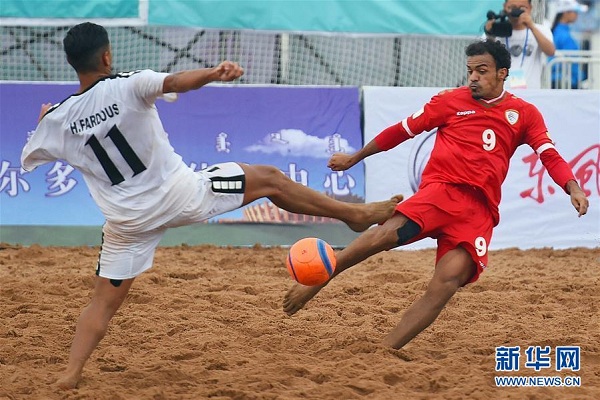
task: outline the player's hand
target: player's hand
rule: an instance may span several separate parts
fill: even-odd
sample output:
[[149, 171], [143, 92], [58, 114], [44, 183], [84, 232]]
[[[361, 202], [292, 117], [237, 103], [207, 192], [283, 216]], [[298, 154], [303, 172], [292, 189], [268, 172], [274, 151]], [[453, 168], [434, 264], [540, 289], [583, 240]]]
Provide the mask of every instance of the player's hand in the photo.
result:
[[37, 123], [38, 122], [39, 123], [48, 110], [52, 105], [51, 103], [45, 103], [41, 105], [41, 108]]
[[578, 212], [579, 217], [586, 214], [589, 206], [589, 201], [586, 196], [584, 192], [575, 181], [572, 180], [568, 182], [568, 188], [571, 198], [571, 202], [575, 208]]
[[327, 165], [331, 170], [336, 171], [343, 171], [348, 169], [354, 165], [355, 163], [351, 155], [343, 153], [335, 153], [330, 158]]
[[244, 70], [237, 63], [229, 61], [224, 61], [214, 68], [217, 75], [217, 80], [222, 81], [232, 81], [240, 77], [244, 74]]

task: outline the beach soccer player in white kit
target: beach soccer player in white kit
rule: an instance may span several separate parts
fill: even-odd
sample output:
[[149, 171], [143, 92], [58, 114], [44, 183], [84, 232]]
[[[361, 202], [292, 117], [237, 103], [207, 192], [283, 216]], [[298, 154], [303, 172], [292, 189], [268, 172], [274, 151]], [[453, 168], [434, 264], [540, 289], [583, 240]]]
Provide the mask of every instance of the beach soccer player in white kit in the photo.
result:
[[[181, 93], [199, 88], [213, 81], [232, 81], [243, 75], [243, 69], [236, 63], [225, 61], [215, 67], [168, 74], [145, 70], [113, 75], [112, 56], [107, 32], [101, 25], [82, 23], [69, 30], [63, 42], [68, 61], [76, 71], [80, 82], [80, 90], [57, 105], [43, 104], [38, 126], [23, 149], [21, 164], [27, 172], [47, 162], [63, 159], [81, 172], [93, 198], [106, 218], [103, 228], [103, 241], [96, 272], [97, 277], [91, 301], [79, 317], [66, 370], [57, 383], [64, 389], [75, 388], [80, 381], [84, 364], [107, 331], [109, 322], [124, 300], [135, 277], [152, 266], [155, 249], [168, 228], [202, 222], [214, 216], [242, 206], [265, 196], [279, 207], [295, 213], [332, 217], [344, 222], [354, 231], [361, 231], [390, 217], [402, 196], [396, 196], [387, 201], [366, 204], [344, 203], [294, 182], [273, 166], [233, 163], [216, 164], [198, 172], [189, 168], [171, 146], [154, 104], [156, 99], [168, 93]], [[201, 140], [189, 132], [190, 140]]]

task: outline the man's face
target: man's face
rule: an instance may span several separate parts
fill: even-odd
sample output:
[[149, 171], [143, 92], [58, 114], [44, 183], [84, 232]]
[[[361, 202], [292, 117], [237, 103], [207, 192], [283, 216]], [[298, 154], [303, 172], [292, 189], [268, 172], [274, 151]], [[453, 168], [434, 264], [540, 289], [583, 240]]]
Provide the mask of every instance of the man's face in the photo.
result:
[[468, 83], [473, 99], [489, 99], [499, 96], [503, 89], [503, 83], [508, 71], [504, 68], [497, 70], [495, 60], [490, 54], [486, 54], [467, 57], [467, 63]]
[[[513, 10], [519, 9], [529, 14], [531, 13], [531, 5], [528, 0], [506, 0], [504, 6], [504, 10], [508, 15]], [[517, 18], [509, 17], [512, 21], [513, 18], [515, 20], [519, 18], [517, 16]]]

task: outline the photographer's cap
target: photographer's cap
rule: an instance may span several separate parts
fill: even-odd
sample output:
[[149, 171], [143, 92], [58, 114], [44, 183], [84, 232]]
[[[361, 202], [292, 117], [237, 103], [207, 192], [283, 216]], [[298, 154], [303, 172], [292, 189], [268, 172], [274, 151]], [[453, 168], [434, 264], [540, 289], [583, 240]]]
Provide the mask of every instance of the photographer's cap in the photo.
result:
[[578, 13], [585, 13], [589, 8], [585, 5], [581, 4], [575, 0], [558, 0], [556, 4], [555, 11], [557, 13], [562, 13], [570, 11], [574, 11]]

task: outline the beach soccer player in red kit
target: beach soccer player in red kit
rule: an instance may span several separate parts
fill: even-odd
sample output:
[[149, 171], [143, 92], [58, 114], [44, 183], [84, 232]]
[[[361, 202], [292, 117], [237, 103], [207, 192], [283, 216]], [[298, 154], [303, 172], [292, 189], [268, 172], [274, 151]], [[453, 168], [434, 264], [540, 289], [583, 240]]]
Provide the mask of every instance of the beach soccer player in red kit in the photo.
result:
[[[66, 58], [77, 74], [80, 85], [79, 90], [60, 103], [42, 105], [37, 127], [25, 145], [21, 157], [21, 167], [28, 172], [48, 162], [63, 160], [81, 172], [92, 197], [106, 219], [102, 229], [102, 241], [92, 297], [78, 318], [66, 368], [56, 383], [62, 389], [74, 389], [80, 384], [85, 363], [107, 333], [110, 321], [124, 302], [135, 279], [153, 266], [154, 254], [162, 237], [171, 228], [204, 222], [215, 216], [241, 207], [261, 198], [268, 198], [273, 204], [290, 212], [335, 218], [345, 222], [351, 230], [362, 231], [389, 218], [402, 196], [395, 196], [386, 201], [366, 204], [342, 202], [291, 180], [273, 166], [230, 162], [215, 164], [197, 172], [190, 168], [174, 150], [165, 131], [155, 104], [158, 97], [200, 89], [211, 82], [231, 82], [242, 76], [245, 70], [235, 62], [224, 61], [213, 67], [194, 69], [171, 73], [157, 72], [147, 69], [114, 74], [112, 66], [113, 56], [107, 30], [99, 25], [86, 21], [69, 29], [63, 41]], [[202, 140], [197, 136], [190, 133], [190, 140]]]
[[435, 96], [421, 109], [399, 123], [384, 130], [355, 154], [334, 154], [327, 165], [334, 171], [346, 170], [367, 157], [393, 148], [418, 134], [438, 128], [435, 143], [417, 192], [396, 207], [396, 213], [386, 222], [363, 233], [336, 255], [337, 267], [331, 279], [321, 286], [304, 286], [296, 284], [289, 290], [283, 301], [283, 310], [289, 315], [296, 313], [338, 274], [375, 254], [428, 237], [437, 239], [437, 254], [435, 271], [423, 296], [408, 308], [398, 324], [383, 340], [386, 345], [398, 349], [402, 347], [431, 324], [458, 289], [465, 285], [476, 281], [487, 266], [489, 246], [493, 229], [499, 222], [498, 208], [501, 197], [501, 186], [508, 172], [509, 161], [519, 145], [527, 144], [537, 153], [553, 180], [567, 193], [579, 216], [586, 214], [589, 202], [568, 165], [555, 149], [541, 114], [535, 106], [504, 90], [504, 83], [509, 73], [511, 57], [504, 44], [491, 40], [473, 42], [466, 49], [468, 86], [444, 91]]

